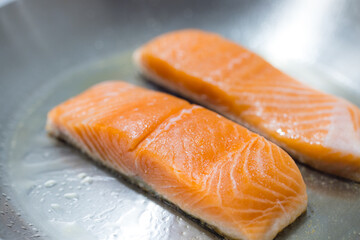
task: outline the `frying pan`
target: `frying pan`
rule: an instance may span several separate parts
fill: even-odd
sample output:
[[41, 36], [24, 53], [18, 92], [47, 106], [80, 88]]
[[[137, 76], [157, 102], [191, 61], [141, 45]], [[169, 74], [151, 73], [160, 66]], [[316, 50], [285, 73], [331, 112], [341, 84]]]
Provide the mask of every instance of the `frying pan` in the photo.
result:
[[[131, 62], [131, 53], [134, 49], [155, 36], [168, 31], [183, 28], [198, 28], [216, 32], [256, 52], [287, 73], [319, 89], [348, 99], [360, 106], [360, 1], [312, 0], [245, 1], [231, 0], [184, 1], [148, 0], [119, 1], [109, 0], [76, 0], [72, 1], [36, 0], [7, 2], [0, 9], [0, 201], [0, 238], [9, 239], [222, 239], [215, 234], [181, 212], [136, 188], [117, 175], [93, 163], [83, 155], [70, 147], [47, 136], [44, 127], [47, 111], [60, 102], [84, 90], [92, 84], [109, 79], [122, 79], [151, 89], [163, 90], [151, 84], [137, 74]], [[298, 163], [307, 186], [309, 201], [307, 212], [278, 235], [277, 239], [360, 239], [360, 184], [323, 174]]]

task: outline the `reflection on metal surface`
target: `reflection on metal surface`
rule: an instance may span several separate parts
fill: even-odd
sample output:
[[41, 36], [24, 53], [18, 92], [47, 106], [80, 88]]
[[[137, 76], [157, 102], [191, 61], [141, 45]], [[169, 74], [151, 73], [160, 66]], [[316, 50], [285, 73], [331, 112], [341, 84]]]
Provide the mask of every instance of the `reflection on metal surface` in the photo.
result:
[[16, 0], [0, 0], [0, 7], [6, 6], [5, 5], [10, 3]]
[[[360, 106], [360, 24], [360, 2], [355, 0], [338, 1], [332, 0], [299, 0], [255, 1], [247, 0], [169, 1], [162, 0], [108, 1], [88, 0], [66, 1], [27, 0], [9, 4], [0, 9], [0, 234], [0, 238], [9, 239], [137, 239], [209, 239], [216, 237], [183, 215], [138, 190], [92, 162], [73, 149], [46, 136], [43, 129], [47, 111], [56, 104], [82, 91], [96, 82], [111, 79], [122, 79], [150, 88], [157, 88], [136, 76], [130, 61], [130, 55], [108, 58], [135, 48], [158, 34], [175, 29], [193, 27], [217, 32], [261, 54], [289, 74], [322, 90], [342, 96]], [[358, 184], [323, 174], [299, 164], [307, 186], [309, 202], [308, 211], [281, 233], [276, 239], [337, 239], [356, 240], [360, 238], [359, 212], [360, 206], [360, 190]]]
[[[261, 37], [264, 42], [266, 51], [265, 55], [271, 56], [277, 61], [281, 61], [285, 62], [289, 59], [316, 59], [318, 54], [318, 48], [322, 40], [330, 36], [336, 23], [337, 13], [342, 9], [344, 1], [328, 0], [320, 0], [316, 1], [308, 0], [302, 1], [288, 1], [283, 4], [274, 15], [278, 16], [275, 22], [270, 22], [267, 29], [266, 33]], [[329, 25], [328, 22], [334, 22], [334, 25]]]

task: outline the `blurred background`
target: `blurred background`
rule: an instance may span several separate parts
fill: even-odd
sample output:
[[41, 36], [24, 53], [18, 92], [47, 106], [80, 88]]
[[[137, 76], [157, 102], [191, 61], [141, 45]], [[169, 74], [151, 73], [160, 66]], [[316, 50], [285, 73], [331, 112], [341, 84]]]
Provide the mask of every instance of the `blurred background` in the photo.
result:
[[[131, 54], [134, 49], [150, 39], [165, 32], [183, 28], [198, 28], [218, 33], [256, 52], [290, 75], [319, 89], [345, 98], [360, 106], [360, 1], [354, 0], [256, 0], [190, 0], [178, 1], [156, 0], [68, 0], [0, 0], [0, 213], [0, 239], [79, 239], [83, 238], [92, 239], [175, 239], [210, 239], [220, 237], [212, 234], [158, 202], [151, 200], [105, 170], [87, 162], [83, 156], [62, 145], [55, 148], [46, 136], [43, 129], [46, 113], [54, 105], [80, 92], [96, 82], [111, 79], [122, 79], [150, 88], [158, 88], [138, 76], [131, 62]], [[277, 239], [359, 239], [360, 190], [357, 184], [332, 178], [300, 165], [300, 169], [306, 182], [310, 201], [307, 213], [282, 233]], [[63, 192], [80, 187], [77, 191], [79, 198], [74, 202], [61, 197]], [[84, 187], [78, 176], [82, 172], [93, 178], [93, 184]], [[52, 188], [43, 186], [50, 178], [59, 184]]]

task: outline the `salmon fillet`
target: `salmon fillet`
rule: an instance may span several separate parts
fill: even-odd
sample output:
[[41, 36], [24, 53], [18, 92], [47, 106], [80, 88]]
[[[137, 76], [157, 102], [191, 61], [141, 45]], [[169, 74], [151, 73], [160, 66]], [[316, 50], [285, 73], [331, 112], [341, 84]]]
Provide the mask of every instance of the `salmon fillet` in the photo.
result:
[[359, 108], [345, 100], [316, 90], [297, 81], [280, 71], [256, 54], [218, 35], [197, 30], [183, 30], [166, 34], [156, 38], [137, 50], [134, 55], [134, 59], [140, 71], [152, 81], [183, 95], [220, 113], [275, 142], [300, 161], [322, 171], [360, 182], [360, 112]]
[[119, 81], [112, 81], [98, 84], [81, 94], [57, 106], [48, 113], [46, 128], [49, 134], [66, 141], [80, 149], [97, 161], [120, 173], [147, 190], [174, 204], [184, 211], [210, 225], [217, 231], [232, 238], [248, 240], [273, 239], [279, 231], [295, 220], [300, 214], [306, 210], [307, 202], [306, 188], [301, 175], [295, 163], [287, 153], [262, 137], [211, 111], [167, 94], [144, 89]]

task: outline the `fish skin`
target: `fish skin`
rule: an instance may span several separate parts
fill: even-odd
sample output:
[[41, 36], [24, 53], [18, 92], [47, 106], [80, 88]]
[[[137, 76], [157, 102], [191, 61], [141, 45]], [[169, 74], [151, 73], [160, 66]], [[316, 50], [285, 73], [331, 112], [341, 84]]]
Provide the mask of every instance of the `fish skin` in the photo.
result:
[[227, 40], [216, 34], [190, 29], [172, 32], [157, 37], [137, 50], [134, 54], [134, 60], [140, 71], [152, 81], [212, 109], [258, 133], [282, 147], [298, 160], [321, 171], [360, 182], [360, 111], [358, 107], [348, 101], [314, 89], [292, 78], [274, 67], [262, 58], [254, 53], [233, 42]]
[[295, 220], [307, 208], [307, 199], [306, 188], [299, 170], [289, 155], [273, 143], [235, 123], [211, 111], [167, 94], [144, 89], [119, 81], [109, 81], [94, 86], [85, 92], [58, 105], [48, 113], [46, 129], [50, 135], [65, 140], [86, 153], [93, 159], [117, 171], [144, 188], [152, 190], [184, 211], [208, 224], [221, 233], [231, 238], [248, 240], [273, 239], [279, 231]]

